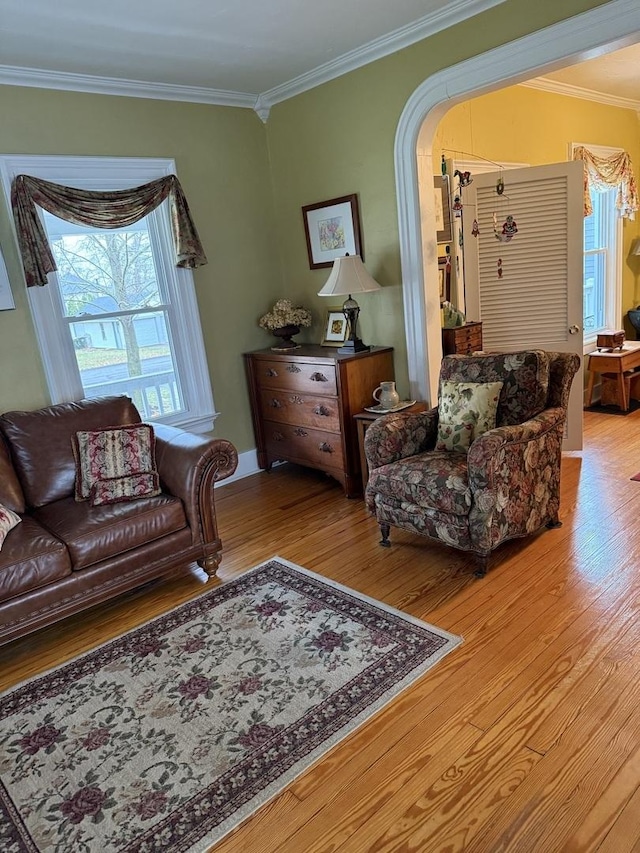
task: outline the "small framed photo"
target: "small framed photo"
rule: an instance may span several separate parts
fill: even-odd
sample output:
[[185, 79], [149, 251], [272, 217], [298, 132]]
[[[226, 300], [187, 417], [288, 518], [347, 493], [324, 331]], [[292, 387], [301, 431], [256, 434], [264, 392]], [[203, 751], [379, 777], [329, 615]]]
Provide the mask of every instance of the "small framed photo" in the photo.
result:
[[443, 256], [438, 258], [439, 292], [441, 305], [445, 301], [450, 301], [451, 295], [451, 261], [449, 256]]
[[310, 268], [315, 269], [332, 266], [334, 259], [341, 256], [358, 254], [362, 257], [361, 238], [357, 194], [350, 195], [302, 207], [302, 211]]
[[437, 243], [451, 243], [452, 239], [451, 211], [450, 198], [450, 187], [448, 175], [436, 175], [434, 178], [434, 202], [436, 217]]
[[327, 316], [322, 344], [324, 346], [341, 346], [345, 341], [347, 337], [348, 325], [346, 318], [340, 309], [336, 309], [327, 311]]

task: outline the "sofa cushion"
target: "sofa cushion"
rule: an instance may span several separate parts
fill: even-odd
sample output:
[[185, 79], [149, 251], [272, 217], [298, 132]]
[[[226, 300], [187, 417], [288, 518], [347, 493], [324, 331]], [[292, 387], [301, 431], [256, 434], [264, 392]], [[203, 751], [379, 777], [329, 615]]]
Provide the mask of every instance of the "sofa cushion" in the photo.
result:
[[[136, 424], [90, 431], [78, 431], [72, 438], [72, 447], [76, 463], [75, 500], [85, 500], [90, 497], [95, 484], [101, 481], [119, 479], [140, 474], [157, 474], [155, 459], [155, 442], [153, 428], [147, 424]], [[160, 491], [158, 481], [147, 481], [147, 490], [143, 494], [158, 494]], [[121, 490], [126, 498], [126, 486]], [[131, 487], [129, 496], [133, 498], [133, 491]], [[103, 499], [100, 503], [108, 502]]]
[[36, 509], [34, 514], [38, 521], [66, 545], [69, 551], [73, 569], [77, 570], [112, 557], [186, 527], [187, 524], [181, 500], [165, 494], [154, 497], [92, 507], [89, 502], [76, 502], [72, 496]]
[[466, 454], [443, 451], [434, 451], [406, 458], [372, 470], [369, 477], [367, 490], [409, 505], [432, 509], [451, 514], [465, 516], [469, 513], [472, 500], [468, 482]]
[[91, 430], [140, 422], [140, 415], [129, 397], [122, 396], [98, 398], [56, 405], [30, 412], [12, 411], [0, 416], [0, 428], [10, 448], [13, 460], [28, 506], [39, 507], [73, 494], [75, 479], [75, 463], [70, 439], [78, 430]]
[[443, 358], [440, 374], [440, 381], [467, 382], [503, 382], [496, 419], [497, 426], [520, 424], [540, 413], [546, 407], [549, 389], [550, 359], [547, 352], [540, 350], [465, 356], [461, 355], [450, 355]]
[[71, 574], [71, 563], [66, 547], [33, 519], [27, 515], [10, 533], [0, 553], [0, 601], [7, 600], [52, 583]]
[[8, 446], [0, 434], [0, 504], [17, 513], [24, 513], [26, 508], [24, 495], [19, 481], [11, 460]]

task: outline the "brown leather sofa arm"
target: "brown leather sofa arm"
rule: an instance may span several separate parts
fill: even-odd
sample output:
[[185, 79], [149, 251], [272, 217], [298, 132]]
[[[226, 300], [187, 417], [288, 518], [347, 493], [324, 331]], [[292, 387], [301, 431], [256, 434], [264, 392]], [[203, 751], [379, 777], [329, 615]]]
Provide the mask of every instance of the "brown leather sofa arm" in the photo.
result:
[[238, 457], [235, 447], [226, 439], [216, 439], [160, 424], [153, 424], [156, 441], [156, 458], [162, 489], [182, 500], [187, 518], [192, 531], [193, 543], [203, 545], [203, 557], [198, 563], [208, 571], [218, 567], [220, 545], [217, 530], [214, 497], [214, 484], [233, 474], [237, 467]]

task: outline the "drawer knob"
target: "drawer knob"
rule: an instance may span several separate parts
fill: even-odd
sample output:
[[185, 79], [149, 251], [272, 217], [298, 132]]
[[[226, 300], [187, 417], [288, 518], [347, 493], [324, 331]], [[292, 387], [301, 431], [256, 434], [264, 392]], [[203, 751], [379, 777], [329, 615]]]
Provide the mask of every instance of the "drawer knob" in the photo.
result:
[[272, 368], [268, 368], [266, 371], [266, 376], [269, 377], [277, 377], [278, 375], [277, 371], [276, 370]]
[[293, 364], [289, 364], [286, 368], [287, 372], [294, 374], [302, 372], [301, 371], [301, 370], [297, 365]]
[[304, 429], [300, 427], [299, 427], [294, 430], [295, 435], [300, 437], [304, 437], [308, 436], [308, 432]]
[[316, 415], [320, 416], [324, 416], [326, 417], [330, 415], [330, 410], [323, 405], [318, 405], [313, 411]]
[[305, 402], [304, 401], [301, 397], [296, 395], [291, 395], [293, 396], [289, 397], [289, 402], [293, 404], [301, 405]]
[[319, 446], [319, 450], [326, 453], [333, 453], [333, 449], [331, 445], [326, 442], [322, 442]]
[[323, 373], [319, 372], [314, 372], [310, 377], [311, 381], [322, 382], [327, 382], [328, 380], [326, 376]]
[[274, 398], [270, 401], [270, 406], [273, 408], [282, 408], [282, 404], [278, 399]]
[[281, 432], [275, 431], [274, 431], [273, 435], [273, 439], [276, 441], [284, 441], [284, 436]]

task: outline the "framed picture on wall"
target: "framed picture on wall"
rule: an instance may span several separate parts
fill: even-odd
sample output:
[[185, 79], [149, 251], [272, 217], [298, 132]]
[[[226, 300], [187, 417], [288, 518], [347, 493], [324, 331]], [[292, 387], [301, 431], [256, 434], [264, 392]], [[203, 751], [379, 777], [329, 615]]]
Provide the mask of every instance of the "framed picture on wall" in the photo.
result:
[[450, 301], [451, 293], [451, 266], [449, 257], [446, 256], [438, 257], [439, 292], [441, 305], [445, 301]]
[[341, 256], [359, 254], [362, 258], [362, 252], [358, 202], [356, 194], [350, 195], [302, 207], [304, 225], [310, 268], [314, 269], [332, 266], [334, 259]]
[[437, 243], [450, 243], [452, 240], [452, 232], [449, 175], [436, 175], [434, 178], [434, 204], [436, 216]]

